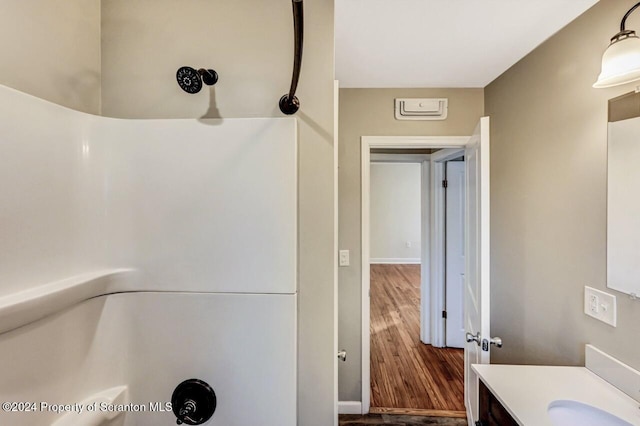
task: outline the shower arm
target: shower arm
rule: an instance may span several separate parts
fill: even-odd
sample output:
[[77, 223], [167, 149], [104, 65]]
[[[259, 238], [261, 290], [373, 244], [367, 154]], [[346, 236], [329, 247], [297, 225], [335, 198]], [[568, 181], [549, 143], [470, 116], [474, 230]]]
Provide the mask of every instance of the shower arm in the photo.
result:
[[303, 49], [304, 21], [303, 0], [292, 0], [295, 39], [294, 48], [294, 61], [291, 85], [289, 93], [282, 96], [279, 102], [280, 109], [284, 114], [291, 115], [296, 113], [300, 107], [300, 103], [295, 94], [298, 84], [301, 70]]

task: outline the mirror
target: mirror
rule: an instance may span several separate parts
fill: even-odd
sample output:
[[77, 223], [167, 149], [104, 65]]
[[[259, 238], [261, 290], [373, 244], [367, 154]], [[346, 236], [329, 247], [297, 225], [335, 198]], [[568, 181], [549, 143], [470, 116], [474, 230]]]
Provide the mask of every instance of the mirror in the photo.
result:
[[634, 92], [609, 100], [608, 147], [607, 251], [607, 287], [635, 296], [640, 294], [640, 94]]

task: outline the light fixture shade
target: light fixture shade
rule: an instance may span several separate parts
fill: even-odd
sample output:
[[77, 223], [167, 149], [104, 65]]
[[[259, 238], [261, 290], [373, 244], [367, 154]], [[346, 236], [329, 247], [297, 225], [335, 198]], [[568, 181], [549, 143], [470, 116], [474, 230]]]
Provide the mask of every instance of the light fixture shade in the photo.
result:
[[601, 72], [593, 88], [603, 88], [615, 86], [631, 82], [640, 79], [640, 38], [633, 36], [625, 38], [612, 42], [603, 55]]

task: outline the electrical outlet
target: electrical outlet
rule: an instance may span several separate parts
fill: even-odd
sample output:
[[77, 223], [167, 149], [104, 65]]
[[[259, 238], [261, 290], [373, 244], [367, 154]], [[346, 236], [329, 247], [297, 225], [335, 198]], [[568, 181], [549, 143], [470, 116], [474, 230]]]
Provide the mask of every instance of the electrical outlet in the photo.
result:
[[349, 250], [340, 250], [339, 253], [339, 266], [349, 266], [350, 264], [350, 255]]
[[585, 314], [610, 325], [616, 328], [617, 322], [617, 313], [616, 298], [615, 296], [587, 286], [585, 286], [584, 299], [584, 310]]
[[598, 314], [599, 312], [599, 299], [597, 295], [591, 294], [589, 296], [589, 311], [593, 314]]

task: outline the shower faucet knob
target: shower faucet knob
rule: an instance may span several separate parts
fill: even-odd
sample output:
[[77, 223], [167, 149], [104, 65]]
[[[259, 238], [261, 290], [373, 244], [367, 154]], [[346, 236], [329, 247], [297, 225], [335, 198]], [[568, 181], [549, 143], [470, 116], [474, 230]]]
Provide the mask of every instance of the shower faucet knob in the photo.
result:
[[214, 390], [204, 381], [197, 379], [189, 379], [179, 384], [174, 391], [171, 399], [173, 412], [176, 417], [176, 424], [199, 425], [205, 423], [212, 417], [216, 409], [217, 403], [217, 399]]

